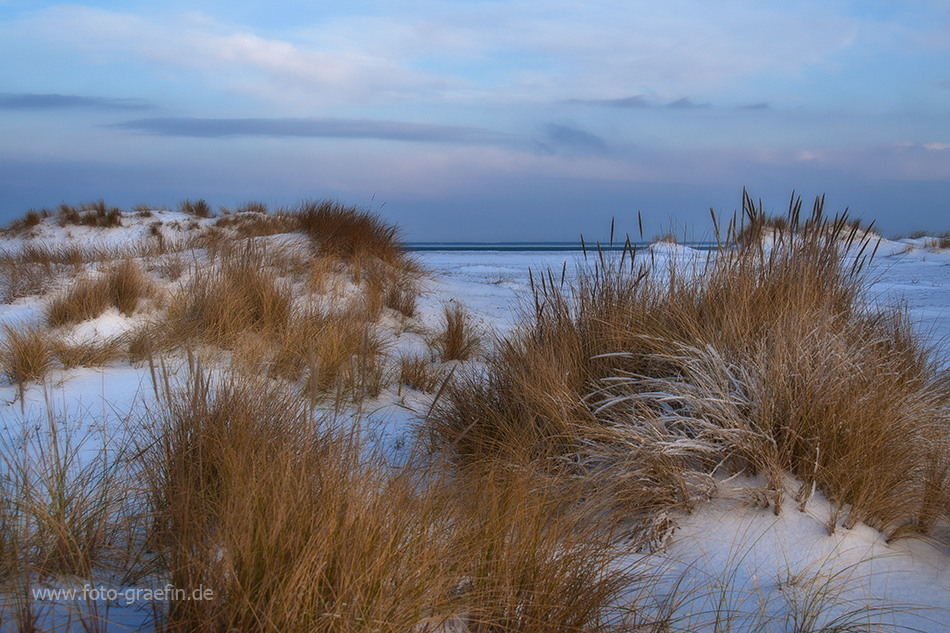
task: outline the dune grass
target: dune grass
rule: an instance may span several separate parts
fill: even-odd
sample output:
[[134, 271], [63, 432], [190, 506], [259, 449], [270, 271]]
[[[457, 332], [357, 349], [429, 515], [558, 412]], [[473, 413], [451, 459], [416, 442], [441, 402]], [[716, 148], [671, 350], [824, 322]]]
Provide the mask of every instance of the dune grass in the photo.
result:
[[62, 203], [57, 211], [56, 218], [59, 224], [64, 227], [69, 225], [105, 228], [117, 227], [122, 225], [122, 210], [116, 207], [108, 207], [102, 199], [94, 202], [85, 203], [78, 208]]
[[785, 224], [788, 228], [770, 247], [739, 237], [766, 220], [747, 196], [743, 224], [730, 226], [721, 251], [693, 267], [652, 270], [626, 250], [618, 260], [599, 252], [576, 280], [564, 282], [551, 272], [536, 279], [523, 325], [495, 346], [485, 373], [455, 383], [427, 425], [438, 446], [449, 446], [460, 459], [471, 461], [493, 456], [508, 460], [526, 450], [570, 454], [585, 472], [620, 466], [630, 480], [648, 482], [648, 508], [662, 502], [687, 510], [710, 490], [710, 477], [743, 471], [766, 476], [766, 495], [778, 513], [786, 496], [781, 473], [791, 472], [803, 482], [793, 497], [803, 505], [814, 488], [823, 491], [838, 509], [827, 521], [832, 531], [842, 518], [845, 528], [864, 520], [893, 538], [930, 531], [937, 521], [950, 519], [950, 457], [947, 376], [899, 309], [873, 307], [863, 298], [863, 272], [875, 247], [845, 216], [825, 217], [820, 198], [807, 220], [793, 201]]
[[186, 199], [180, 202], [179, 207], [180, 212], [200, 218], [208, 218], [213, 217], [214, 213], [209, 204], [203, 199], [194, 200]]
[[60, 337], [51, 336], [49, 342], [50, 349], [54, 357], [65, 370], [77, 367], [95, 367], [107, 365], [127, 357], [127, 342], [124, 337], [114, 337], [103, 340], [95, 339], [88, 339], [77, 341], [70, 341]]
[[312, 238], [325, 253], [353, 266], [358, 282], [362, 266], [376, 259], [391, 265], [405, 261], [406, 256], [400, 244], [397, 226], [385, 222], [377, 215], [369, 211], [329, 201], [317, 202], [303, 202], [292, 211], [299, 224], [300, 230]]
[[21, 393], [24, 383], [42, 379], [53, 366], [53, 352], [47, 332], [34, 324], [21, 324], [17, 325], [3, 324], [4, 336], [1, 359], [4, 377], [12, 383], [20, 386]]
[[167, 312], [167, 335], [179, 341], [195, 338], [220, 346], [230, 346], [242, 335], [252, 331], [277, 335], [285, 330], [289, 322], [292, 301], [289, 290], [264, 263], [267, 252], [248, 243], [236, 248], [230, 247], [224, 250], [215, 267], [193, 269], [192, 274], [170, 301]]
[[421, 391], [434, 393], [445, 378], [446, 372], [441, 364], [433, 363], [426, 355], [416, 354], [404, 354], [399, 357], [399, 384]]
[[473, 357], [479, 350], [481, 343], [481, 338], [477, 332], [471, 315], [465, 306], [458, 302], [444, 303], [443, 310], [443, 320], [439, 329], [430, 338], [428, 342], [430, 347], [436, 352], [443, 362], [456, 360], [465, 361]]
[[304, 390], [312, 397], [348, 395], [359, 401], [364, 395], [377, 396], [386, 380], [383, 364], [384, 343], [372, 322], [367, 320], [365, 312], [357, 302], [339, 310], [322, 310], [314, 308], [295, 316], [278, 340], [271, 367], [274, 374], [294, 380], [303, 379]]
[[[83, 446], [88, 442], [103, 443], [103, 437], [92, 437], [78, 425], [49, 413], [46, 420], [24, 422], [19, 430], [7, 419], [7, 431], [0, 442], [0, 467], [5, 475], [0, 482], [0, 617], [6, 629], [22, 631], [53, 631], [48, 605], [33, 593], [52, 583], [101, 584], [106, 578], [115, 583], [133, 582], [151, 570], [141, 564], [144, 558], [140, 536], [147, 525], [141, 514], [144, 506], [130, 461], [124, 451], [129, 445], [122, 437], [109, 437], [106, 446], [92, 452]], [[77, 604], [72, 618], [88, 630], [101, 630], [107, 624], [86, 604]]]
[[149, 424], [156, 436], [147, 442], [146, 472], [155, 520], [154, 543], [176, 587], [209, 587], [216, 600], [175, 604], [167, 614], [167, 630], [363, 630], [404, 631], [463, 622], [469, 631], [595, 630], [623, 584], [623, 574], [606, 572], [619, 555], [600, 526], [586, 518], [595, 507], [592, 501], [532, 470], [472, 471], [461, 486], [448, 485], [437, 462], [413, 458], [406, 466], [395, 467], [361, 441], [358, 428], [343, 428], [274, 384], [259, 379], [214, 380], [198, 368], [184, 390], [167, 395], [159, 417]]
[[140, 299], [153, 294], [152, 282], [142, 273], [138, 265], [130, 259], [125, 259], [109, 267], [106, 272], [95, 277], [81, 277], [71, 284], [63, 294], [53, 298], [47, 306], [45, 314], [46, 322], [53, 327], [73, 324], [98, 317], [110, 307], [114, 307], [127, 316], [131, 316], [138, 306]]
[[26, 243], [18, 250], [0, 252], [0, 297], [5, 304], [24, 297], [46, 293], [55, 280], [61, 276], [74, 276], [82, 272], [89, 263], [113, 259], [115, 255], [106, 249], [74, 245], [52, 246]]

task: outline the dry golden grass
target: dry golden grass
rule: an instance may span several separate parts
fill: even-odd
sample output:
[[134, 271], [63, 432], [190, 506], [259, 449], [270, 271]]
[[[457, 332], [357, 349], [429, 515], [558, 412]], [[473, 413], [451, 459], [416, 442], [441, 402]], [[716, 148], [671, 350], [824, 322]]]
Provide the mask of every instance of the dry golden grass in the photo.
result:
[[4, 336], [2, 351], [2, 367], [4, 376], [10, 381], [20, 386], [21, 390], [24, 383], [42, 379], [53, 367], [53, 358], [48, 333], [35, 325], [29, 324], [12, 325], [3, 324]]
[[[356, 400], [378, 395], [391, 379], [382, 353], [383, 344], [373, 323], [379, 319], [387, 300], [393, 297], [392, 285], [399, 285], [398, 307], [412, 311], [417, 285], [408, 269], [398, 269], [378, 259], [368, 261], [355, 295], [346, 287], [348, 264], [320, 249], [314, 252], [302, 245], [283, 243], [268, 246], [266, 240], [243, 238], [242, 234], [269, 232], [267, 227], [241, 231], [244, 215], [232, 214], [220, 218], [215, 227], [202, 231], [193, 245], [204, 248], [210, 264], [194, 268], [170, 301], [165, 319], [156, 330], [152, 341], [146, 341], [148, 334], [140, 333], [130, 354], [139, 359], [146, 349], [158, 350], [199, 343], [231, 349], [236, 365], [302, 383], [302, 389], [314, 399], [337, 395]], [[299, 228], [299, 217], [284, 211], [262, 217]], [[293, 299], [300, 282], [312, 296]]]
[[811, 233], [823, 225], [827, 236], [833, 236], [835, 240], [847, 241], [877, 239], [881, 237], [874, 227], [874, 221], [865, 227], [861, 227], [861, 219], [849, 217], [847, 209], [836, 217], [834, 222], [828, 223], [821, 212], [824, 206], [824, 196], [816, 198], [811, 216], [803, 220], [801, 216], [802, 210], [801, 198], [792, 193], [786, 216], [769, 216], [763, 212], [763, 204], [760, 198], [757, 207], [750, 194], [744, 188], [743, 193], [743, 215], [737, 227], [733, 227], [735, 241], [740, 244], [749, 245], [759, 244], [765, 239], [783, 240], [799, 232]]
[[48, 325], [55, 327], [77, 323], [87, 320], [97, 318], [111, 306], [109, 287], [102, 278], [84, 276], [72, 283], [65, 293], [53, 298], [48, 304], [45, 311], [45, 318]]
[[363, 269], [377, 261], [396, 268], [406, 268], [412, 265], [401, 245], [397, 227], [387, 223], [374, 213], [328, 201], [320, 202], [304, 202], [290, 213], [296, 218], [300, 230], [313, 239], [322, 253], [349, 265], [357, 283], [361, 281]]
[[185, 199], [179, 203], [179, 208], [180, 212], [200, 218], [208, 218], [213, 216], [214, 214], [209, 204], [203, 199], [193, 201], [189, 199]]
[[384, 306], [399, 313], [402, 319], [410, 319], [417, 315], [417, 301], [420, 291], [420, 281], [425, 272], [419, 264], [407, 257], [401, 267], [395, 267], [381, 263], [374, 268], [369, 269], [370, 282], [378, 286]]
[[455, 499], [459, 516], [454, 537], [465, 564], [466, 575], [461, 590], [466, 613], [463, 622], [469, 631], [583, 631], [610, 630], [609, 620], [617, 598], [630, 581], [625, 568], [615, 563], [624, 553], [617, 545], [607, 509], [593, 482], [572, 481], [551, 470], [549, 463], [543, 460], [512, 467], [495, 464], [479, 465], [458, 473], [463, 479], [451, 482], [459, 491]]
[[[696, 271], [673, 268], [660, 272], [635, 263], [629, 250], [618, 260], [599, 253], [593, 266], [568, 283], [551, 272], [532, 280], [534, 291], [522, 325], [494, 347], [486, 371], [455, 382], [427, 424], [436, 446], [448, 447], [465, 462], [490, 457], [517, 462], [526, 454], [571, 454], [583, 473], [610, 470], [632, 482], [645, 482], [631, 494], [642, 508], [691, 507], [712, 490], [710, 476], [744, 471], [766, 477], [765, 494], [778, 513], [786, 495], [782, 474], [790, 471], [803, 483], [794, 498], [803, 505], [814, 488], [822, 491], [837, 506], [829, 530], [842, 518], [847, 527], [864, 520], [893, 538], [930, 531], [937, 522], [950, 519], [950, 384], [934, 358], [898, 309], [877, 309], [863, 301], [863, 271], [874, 247], [845, 216], [825, 218], [819, 199], [810, 218], [800, 221], [800, 205], [793, 204], [785, 224], [787, 231], [770, 250], [751, 240], [738, 241], [739, 227], [730, 227], [723, 248]], [[744, 212], [750, 225], [761, 225], [762, 213], [747, 197]]]
[[366, 313], [358, 302], [347, 310], [327, 312], [311, 309], [295, 317], [279, 339], [272, 363], [273, 370], [277, 375], [294, 380], [303, 379], [305, 392], [312, 396], [345, 395], [357, 400], [378, 395], [385, 384], [384, 360], [382, 354], [384, 346], [373, 324], [366, 320]]
[[454, 576], [445, 569], [451, 562], [434, 513], [438, 504], [418, 492], [410, 476], [390, 478], [361, 452], [354, 435], [347, 435], [311, 419], [300, 401], [263, 383], [227, 382], [214, 389], [199, 374], [184, 397], [170, 398], [160, 426], [159, 442], [149, 461], [157, 528], [156, 539], [174, 585], [186, 588], [202, 586], [214, 591], [214, 602], [174, 604], [169, 614], [169, 630], [407, 630], [438, 612], [449, 591], [445, 583]]
[[266, 214], [269, 212], [266, 204], [256, 201], [249, 201], [240, 205], [236, 210], [237, 214], [246, 213]]
[[426, 356], [415, 354], [405, 354], [399, 357], [399, 383], [400, 387], [404, 385], [413, 389], [425, 392], [435, 392], [445, 379], [447, 373], [441, 364], [434, 363]]
[[131, 316], [137, 308], [141, 298], [151, 296], [153, 292], [151, 281], [145, 277], [137, 264], [130, 259], [123, 259], [112, 267], [107, 273], [107, 280], [110, 292], [110, 301], [121, 313], [127, 316]]
[[42, 294], [46, 291], [54, 278], [55, 270], [51, 264], [23, 262], [17, 255], [4, 254], [0, 256], [0, 283], [2, 287], [0, 298], [5, 303], [11, 303], [19, 298]]
[[114, 258], [115, 254], [104, 249], [82, 247], [74, 245], [50, 246], [27, 243], [20, 250], [0, 252], [0, 283], [2, 283], [2, 300], [7, 303], [23, 297], [44, 294], [55, 279], [62, 275], [73, 276], [82, 272], [90, 262], [107, 261]]
[[49, 342], [51, 352], [56, 360], [66, 369], [83, 366], [89, 367], [106, 365], [126, 357], [127, 353], [128, 343], [120, 338], [101, 340], [94, 339], [75, 342], [66, 341], [62, 338], [52, 337]]
[[312, 294], [323, 294], [336, 292], [338, 284], [341, 278], [340, 264], [331, 258], [318, 255], [312, 258], [310, 267], [308, 269], [306, 277], [308, 290]]
[[92, 580], [93, 572], [117, 571], [130, 562], [123, 538], [128, 535], [135, 489], [129, 479], [130, 473], [117, 446], [112, 454], [103, 451], [97, 456], [80, 458], [82, 440], [61, 429], [55, 420], [49, 420], [49, 434], [27, 434], [22, 438], [5, 438], [0, 450], [0, 461], [11, 476], [2, 491], [4, 514], [3, 537], [11, 547], [0, 552], [0, 578], [32, 576], [34, 580], [51, 576], [76, 576]]
[[444, 304], [443, 311], [443, 322], [440, 328], [428, 341], [430, 347], [435, 350], [443, 362], [455, 360], [464, 361], [469, 360], [480, 350], [481, 340], [471, 316], [465, 306], [457, 302]]
[[[158, 396], [134, 450], [79, 465], [75, 445], [0, 446], [9, 477], [0, 483], [0, 595], [27, 595], [36, 579], [89, 578], [103, 569], [158, 575], [181, 590], [211, 589], [213, 601], [170, 601], [159, 617], [165, 631], [525, 631], [671, 630], [679, 626], [662, 607], [651, 614], [626, 594], [631, 581], [619, 535], [645, 547], [663, 541], [669, 528], [660, 511], [693, 506], [712, 490], [714, 474], [743, 470], [765, 474], [776, 510], [784, 499], [780, 474], [793, 471], [804, 483], [798, 500], [804, 503], [814, 484], [836, 503], [847, 525], [864, 520], [895, 537], [927, 531], [948, 517], [947, 382], [900, 313], [872, 311], [860, 301], [860, 269], [838, 253], [837, 225], [787, 223], [797, 236], [770, 253], [728, 237], [732, 250], [711, 261], [700, 277], [674, 270], [659, 276], [606, 255], [574, 282], [552, 273], [532, 279], [534, 292], [521, 326], [497, 344], [483, 365], [447, 385], [443, 365], [421, 355], [398, 359], [399, 383], [437, 393], [435, 411], [422, 424], [429, 445], [408, 450], [394, 464], [362, 441], [361, 421], [341, 414], [351, 402], [377, 395], [389, 380], [384, 344], [373, 321], [387, 307], [411, 316], [415, 306], [415, 266], [399, 255], [394, 263], [360, 247], [338, 251], [321, 241], [313, 256], [267, 249], [240, 236], [262, 236], [297, 217], [283, 211], [276, 223], [229, 221], [202, 235], [212, 264], [190, 270], [161, 325], [144, 326], [121, 341], [132, 359], [149, 359]], [[63, 366], [108, 362], [124, 353], [118, 341], [70, 345], [34, 326], [8, 327], [2, 359], [6, 376], [20, 384], [41, 378], [57, 357]], [[175, 389], [158, 351], [196, 345], [225, 346], [239, 371], [205, 374], [190, 352], [187, 384]], [[478, 343], [467, 312], [457, 304], [445, 306], [445, 324], [431, 343], [440, 358], [469, 359]], [[122, 276], [129, 284], [110, 282], [108, 303], [132, 312], [145, 291], [135, 289], [136, 264], [124, 259], [98, 277]], [[341, 295], [293, 301], [302, 276], [322, 293], [333, 283]], [[11, 621], [29, 631], [32, 609], [27, 596]], [[346, 303], [332, 304], [350, 289], [339, 282], [348, 271], [360, 285]], [[162, 255], [164, 261], [184, 272], [183, 258]], [[302, 226], [319, 214], [304, 205]], [[71, 264], [48, 256], [54, 272]]]
[[108, 208], [102, 199], [95, 202], [85, 203], [78, 209], [64, 203], [60, 205], [56, 217], [60, 226], [74, 225], [107, 228], [122, 226], [122, 210], [116, 207]]
[[385, 306], [400, 313], [406, 318], [413, 318], [417, 313], [417, 306], [418, 290], [412, 279], [403, 281], [398, 280], [391, 284], [386, 292], [384, 302]]
[[110, 307], [114, 307], [127, 316], [131, 316], [137, 308], [141, 298], [151, 296], [154, 292], [152, 283], [141, 271], [138, 265], [130, 259], [124, 259], [110, 267], [107, 271], [97, 277], [81, 277], [71, 284], [65, 293], [52, 299], [46, 308], [45, 317], [48, 324], [54, 327], [73, 324], [98, 317]]
[[265, 266], [266, 252], [248, 243], [242, 247], [222, 249], [219, 261], [210, 270], [196, 269], [170, 301], [164, 335], [174, 342], [181, 343], [194, 339], [226, 347], [233, 345], [246, 332], [262, 332], [274, 337], [280, 336], [288, 326], [292, 303], [289, 288], [278, 280], [275, 274]]
[[32, 233], [32, 229], [38, 225], [45, 219], [53, 214], [47, 209], [43, 209], [39, 211], [31, 208], [24, 215], [24, 216], [13, 221], [1, 229], [2, 234], [9, 236], [14, 236], [27, 234], [28, 235]]
[[[144, 500], [139, 495], [141, 487], [135, 483], [131, 463], [123, 452], [127, 445], [123, 438], [109, 438], [109, 449], [91, 453], [82, 446], [89, 438], [78, 432], [82, 424], [70, 428], [71, 421], [50, 417], [45, 420], [24, 422], [19, 430], [10, 420], [0, 441], [0, 466], [5, 474], [0, 487], [0, 613], [5, 629], [23, 631], [50, 630], [49, 603], [38, 599], [34, 592], [57, 582], [97, 584], [108, 578], [123, 584], [135, 581], [147, 573], [140, 539], [131, 537], [135, 534], [143, 534], [146, 526], [141, 513]], [[101, 630], [108, 623], [108, 616], [81, 608], [72, 615], [87, 630]], [[42, 432], [37, 432], [36, 424], [42, 425]]]
[[620, 552], [591, 513], [602, 514], [595, 500], [535, 469], [471, 470], [455, 484], [437, 462], [411, 461], [408, 467], [396, 467], [360, 443], [358, 431], [344, 431], [310, 415], [312, 410], [272, 382], [250, 379], [213, 381], [196, 368], [184, 392], [167, 392], [161, 412], [147, 425], [156, 435], [146, 440], [146, 473], [155, 523], [152, 544], [173, 585], [188, 591], [199, 586], [213, 591], [214, 601], [171, 602], [167, 618], [167, 630], [356, 631], [442, 630], [442, 626], [461, 626], [470, 631], [505, 631], [599, 630], [626, 580], [612, 565]]
[[238, 209], [236, 213], [219, 218], [215, 223], [215, 227], [233, 229], [240, 238], [258, 237], [293, 232], [299, 228], [299, 223], [295, 217], [283, 212], [272, 214], [268, 214], [266, 207], [259, 203], [249, 203]]
[[179, 280], [187, 268], [185, 260], [181, 253], [174, 253], [163, 256], [160, 261], [157, 269], [160, 276], [171, 281], [175, 281]]

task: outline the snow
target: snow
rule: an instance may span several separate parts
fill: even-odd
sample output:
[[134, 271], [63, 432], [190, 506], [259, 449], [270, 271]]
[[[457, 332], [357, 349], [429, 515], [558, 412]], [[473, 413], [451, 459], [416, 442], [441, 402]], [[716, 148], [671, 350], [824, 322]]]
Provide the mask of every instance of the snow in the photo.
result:
[[801, 592], [808, 592], [812, 599], [827, 603], [821, 615], [824, 622], [870, 605], [884, 612], [872, 614], [876, 622], [910, 630], [943, 631], [950, 629], [950, 549], [923, 540], [902, 540], [888, 545], [879, 532], [861, 523], [848, 531], [839, 525], [829, 534], [828, 517], [833, 515], [832, 506], [819, 492], [811, 497], [803, 511], [789, 506], [777, 517], [770, 508], [755, 506], [753, 493], [765, 483], [744, 477], [720, 486], [714, 502], [700, 505], [691, 516], [681, 519], [661, 554], [648, 557], [646, 563], [662, 578], [651, 591], [661, 594], [676, 582], [681, 593], [690, 597], [679, 606], [678, 615], [692, 614], [698, 624], [712, 627], [710, 616], [726, 614], [738, 622], [737, 630], [755, 629], [761, 616], [784, 614], [793, 598], [803, 602]]
[[[738, 621], [750, 623], [759, 614], [777, 609], [784, 591], [811, 591], [838, 583], [843, 589], [834, 593], [846, 612], [850, 600], [912, 606], [881, 615], [883, 621], [927, 631], [950, 630], [950, 549], [921, 540], [904, 540], [888, 545], [875, 530], [862, 525], [848, 531], [840, 527], [829, 535], [830, 504], [816, 493], [802, 512], [791, 506], [778, 515], [748, 502], [756, 481], [721, 482], [718, 496], [689, 515], [670, 518], [677, 526], [662, 550], [643, 559], [668, 583], [728, 588], [729, 595], [698, 592], [679, 607], [678, 613], [703, 613], [724, 600]], [[419, 304], [419, 322], [433, 328], [439, 321], [446, 302], [461, 302], [472, 312], [485, 336], [504, 332], [518, 321], [519, 299], [529, 291], [529, 269], [536, 276], [549, 269], [555, 279], [572, 274], [582, 259], [580, 252], [430, 251], [414, 255], [429, 272]], [[46, 386], [30, 385], [20, 397], [18, 385], [0, 383], [0, 427], [13, 439], [25, 428], [50, 418], [81, 421], [85, 436], [83, 450], [94, 456], [98, 441], [129, 429], [127, 423], [156, 401], [149, 368], [119, 363], [105, 367], [54, 371]], [[903, 302], [920, 331], [943, 350], [950, 337], [950, 251], [933, 251], [921, 240], [883, 241], [870, 273], [870, 296], [883, 303]], [[119, 247], [144, 241], [153, 222], [164, 222], [168, 235], [189, 224], [209, 222], [169, 211], [155, 211], [151, 218], [126, 218], [124, 227], [106, 230], [89, 227], [58, 228], [50, 222], [39, 225], [31, 238], [3, 238], [0, 249], [13, 252], [28, 241], [39, 244], [97, 244]], [[395, 456], [408, 442], [415, 420], [428, 409], [432, 398], [409, 390], [391, 391], [365, 406], [368, 434]], [[114, 336], [131, 330], [143, 317], [126, 317], [112, 309], [96, 319], [77, 325], [68, 335], [75, 340]], [[135, 629], [152, 621], [142, 603], [125, 604], [121, 599], [112, 605], [113, 630]], [[35, 297], [0, 306], [0, 323], [36, 322], [42, 313], [42, 300]], [[421, 334], [399, 330], [396, 318], [390, 320], [392, 351], [424, 350]], [[684, 246], [654, 244], [648, 257], [696, 258], [700, 254]], [[74, 614], [56, 608], [48, 612], [46, 623], [61, 625], [72, 617], [71, 629], [81, 630]]]

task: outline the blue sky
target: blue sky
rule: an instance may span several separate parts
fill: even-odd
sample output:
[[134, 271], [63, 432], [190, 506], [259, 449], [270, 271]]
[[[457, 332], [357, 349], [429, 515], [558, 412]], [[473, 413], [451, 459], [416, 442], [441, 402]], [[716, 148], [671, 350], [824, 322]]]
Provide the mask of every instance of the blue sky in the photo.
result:
[[793, 189], [808, 199], [826, 192], [829, 209], [875, 220], [885, 233], [950, 229], [950, 4], [943, 1], [794, 2], [730, 1], [472, 1], [354, 2], [132, 1], [71, 4], [0, 0], [0, 219], [8, 220], [31, 208], [98, 199], [123, 206], [139, 203], [174, 205], [187, 196], [229, 206], [252, 199], [276, 205], [325, 196], [375, 209], [402, 226], [409, 240], [568, 240], [605, 231], [614, 215], [623, 230], [633, 231], [639, 209], [648, 234], [672, 228], [699, 238], [708, 230], [708, 209], [732, 213], [745, 186], [769, 208], [782, 212]]

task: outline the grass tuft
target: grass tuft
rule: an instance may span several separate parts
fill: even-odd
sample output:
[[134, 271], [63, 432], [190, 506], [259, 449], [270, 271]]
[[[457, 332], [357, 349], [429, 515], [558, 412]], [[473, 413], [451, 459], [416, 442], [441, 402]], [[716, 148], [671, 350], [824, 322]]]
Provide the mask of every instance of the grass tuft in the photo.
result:
[[144, 275], [136, 263], [130, 259], [125, 259], [110, 267], [108, 271], [96, 277], [85, 276], [78, 279], [61, 295], [52, 299], [46, 308], [45, 317], [48, 324], [53, 327], [73, 324], [98, 317], [110, 307], [114, 307], [127, 316], [131, 316], [137, 308], [141, 298], [153, 294], [152, 284]]
[[291, 212], [297, 219], [301, 230], [312, 238], [324, 254], [344, 262], [351, 266], [354, 275], [359, 283], [363, 267], [377, 260], [394, 267], [405, 267], [409, 264], [400, 242], [397, 227], [385, 222], [377, 215], [371, 212], [329, 201], [319, 202], [304, 202]]
[[210, 270], [196, 269], [172, 299], [168, 308], [166, 334], [178, 344], [194, 338], [226, 347], [233, 345], [242, 335], [252, 331], [277, 337], [287, 328], [291, 311], [291, 297], [288, 288], [279, 282], [274, 274], [264, 266], [265, 252], [248, 244], [238, 249], [224, 248], [217, 264]]
[[429, 344], [436, 351], [443, 362], [455, 360], [466, 361], [473, 357], [479, 350], [481, 343], [481, 339], [476, 330], [470, 314], [463, 304], [456, 302], [443, 305], [443, 321], [441, 329], [430, 339]]
[[109, 228], [122, 226], [122, 210], [116, 207], [108, 207], [102, 199], [95, 202], [85, 203], [78, 209], [65, 203], [61, 204], [57, 212], [56, 217], [59, 224], [64, 227], [70, 225]]
[[160, 434], [148, 459], [151, 496], [156, 518], [155, 541], [175, 587], [205, 587], [214, 593], [215, 601], [172, 603], [167, 617], [171, 630], [263, 630], [267, 631], [410, 630], [426, 621], [438, 622], [451, 614], [448, 582], [454, 578], [452, 557], [444, 536], [447, 521], [438, 516], [441, 505], [435, 496], [421, 489], [410, 473], [393, 477], [364, 452], [354, 436], [311, 419], [301, 401], [262, 381], [226, 381], [216, 385], [198, 373], [185, 392], [169, 398], [157, 426]]
[[428, 357], [416, 354], [406, 354], [399, 357], [399, 384], [420, 391], [434, 393], [443, 382], [445, 378], [445, 370], [441, 365], [433, 363]]
[[26, 234], [30, 234], [32, 229], [37, 226], [45, 219], [53, 214], [47, 209], [38, 210], [30, 208], [23, 217], [15, 220], [2, 229], [0, 229], [4, 234], [12, 236]]
[[214, 214], [209, 204], [203, 199], [194, 200], [186, 199], [180, 202], [179, 207], [180, 212], [200, 218], [208, 218], [213, 217]]
[[4, 377], [11, 382], [20, 386], [21, 392], [24, 384], [28, 382], [40, 380], [51, 370], [53, 357], [49, 338], [46, 331], [32, 324], [22, 324], [15, 326], [5, 323], [3, 327], [5, 336], [2, 349], [2, 365]]
[[437, 446], [447, 447], [465, 462], [493, 457], [512, 462], [541, 451], [570, 456], [584, 474], [607, 469], [645, 486], [632, 496], [657, 513], [665, 506], [688, 509], [708, 495], [713, 477], [742, 471], [765, 476], [767, 498], [777, 514], [786, 500], [783, 473], [793, 473], [803, 484], [790, 494], [801, 507], [816, 488], [836, 505], [828, 530], [864, 521], [893, 538], [930, 532], [937, 523], [950, 519], [950, 390], [947, 377], [900, 310], [874, 307], [863, 298], [863, 273], [874, 250], [871, 235], [843, 215], [828, 218], [818, 198], [810, 218], [802, 219], [800, 201], [793, 200], [783, 226], [768, 248], [749, 238], [748, 226], [766, 226], [762, 210], [746, 195], [743, 211], [748, 227], [730, 225], [719, 252], [693, 266], [673, 263], [667, 270], [635, 259], [629, 249], [618, 258], [599, 253], [574, 281], [549, 273], [534, 278], [523, 324], [495, 346], [482, 373], [457, 381], [426, 423]]
[[118, 338], [103, 340], [92, 339], [75, 342], [65, 340], [61, 338], [52, 338], [49, 343], [51, 352], [64, 368], [104, 366], [126, 357], [126, 343]]
[[324, 312], [313, 309], [296, 316], [280, 338], [272, 365], [275, 374], [294, 380], [304, 378], [304, 390], [313, 397], [346, 395], [358, 400], [367, 395], [371, 397], [378, 395], [385, 382], [384, 364], [382, 356], [383, 344], [372, 324], [365, 320], [365, 314], [358, 304], [339, 312]]

